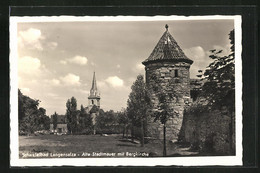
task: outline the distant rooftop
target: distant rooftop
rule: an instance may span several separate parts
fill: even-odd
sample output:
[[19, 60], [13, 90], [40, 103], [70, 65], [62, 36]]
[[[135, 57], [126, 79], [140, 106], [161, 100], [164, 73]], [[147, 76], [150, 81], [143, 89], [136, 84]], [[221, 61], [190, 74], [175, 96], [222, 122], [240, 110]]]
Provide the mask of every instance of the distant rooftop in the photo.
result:
[[166, 30], [153, 50], [149, 57], [144, 61], [142, 63], [145, 65], [151, 62], [162, 61], [166, 60], [169, 61], [186, 62], [191, 64], [194, 62], [186, 56], [175, 40], [169, 32], [168, 29], [168, 25], [166, 24], [165, 26]]

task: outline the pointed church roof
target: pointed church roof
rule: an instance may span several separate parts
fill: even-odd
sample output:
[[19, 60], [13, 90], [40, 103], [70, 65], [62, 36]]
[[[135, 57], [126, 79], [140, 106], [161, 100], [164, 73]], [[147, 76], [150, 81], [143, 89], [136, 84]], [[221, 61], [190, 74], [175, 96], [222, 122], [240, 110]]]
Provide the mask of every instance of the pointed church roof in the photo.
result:
[[94, 71], [93, 77], [91, 90], [97, 91], [97, 87], [96, 82], [95, 73]]
[[90, 90], [90, 94], [88, 98], [100, 98], [97, 87], [95, 73], [95, 71], [93, 75], [92, 86]]
[[175, 40], [169, 32], [168, 30], [168, 26], [166, 23], [166, 27], [165, 25], [166, 30], [162, 36], [152, 52], [148, 58], [145, 61], [141, 62], [145, 65], [149, 64], [150, 62], [165, 61], [185, 62], [192, 64], [194, 62], [186, 56]]

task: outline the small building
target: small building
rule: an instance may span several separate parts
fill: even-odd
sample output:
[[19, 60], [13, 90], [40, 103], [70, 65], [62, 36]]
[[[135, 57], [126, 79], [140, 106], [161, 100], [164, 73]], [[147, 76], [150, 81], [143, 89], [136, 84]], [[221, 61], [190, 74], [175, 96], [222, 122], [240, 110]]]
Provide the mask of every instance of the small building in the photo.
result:
[[64, 115], [57, 115], [57, 126], [55, 130], [53, 127], [53, 114], [51, 117], [50, 123], [51, 121], [50, 127], [50, 131], [54, 133], [63, 134], [67, 134], [68, 131], [67, 126], [66, 116]]

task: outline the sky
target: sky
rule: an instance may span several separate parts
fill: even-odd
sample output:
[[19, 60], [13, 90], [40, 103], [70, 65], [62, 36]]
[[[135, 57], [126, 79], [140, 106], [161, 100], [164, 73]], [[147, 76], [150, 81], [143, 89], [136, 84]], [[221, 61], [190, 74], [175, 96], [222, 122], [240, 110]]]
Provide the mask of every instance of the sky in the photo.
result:
[[17, 25], [18, 55], [18, 86], [24, 94], [34, 99], [40, 100], [40, 106], [46, 109], [47, 115], [52, 115], [55, 111], [59, 114], [65, 114], [66, 110], [66, 103], [73, 95], [77, 100], [79, 110], [81, 103], [84, 107], [88, 106], [88, 98], [94, 71], [96, 74], [97, 86], [101, 96], [101, 109], [119, 111], [122, 107], [126, 108], [128, 96], [131, 91], [131, 87], [138, 74], [145, 75], [144, 66], [140, 63], [148, 57], [165, 31], [165, 23], [169, 26], [168, 30], [189, 59], [194, 61], [190, 69], [190, 77], [195, 79], [199, 69], [204, 69], [211, 62], [209, 50], [214, 49], [223, 50], [222, 55], [228, 55], [230, 52], [230, 45], [228, 37], [229, 32], [234, 28], [234, 21], [229, 19], [225, 20], [180, 20], [176, 21], [171, 19], [166, 21], [104, 21], [58, 22], [19, 22]]

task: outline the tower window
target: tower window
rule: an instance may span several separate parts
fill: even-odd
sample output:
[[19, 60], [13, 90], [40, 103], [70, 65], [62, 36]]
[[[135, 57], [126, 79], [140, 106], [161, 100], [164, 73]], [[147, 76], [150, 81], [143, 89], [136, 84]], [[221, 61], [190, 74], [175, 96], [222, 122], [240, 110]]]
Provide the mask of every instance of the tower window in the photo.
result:
[[92, 104], [94, 104], [94, 100], [90, 100], [92, 101]]
[[178, 70], [174, 70], [175, 76], [176, 77], [178, 77]]

